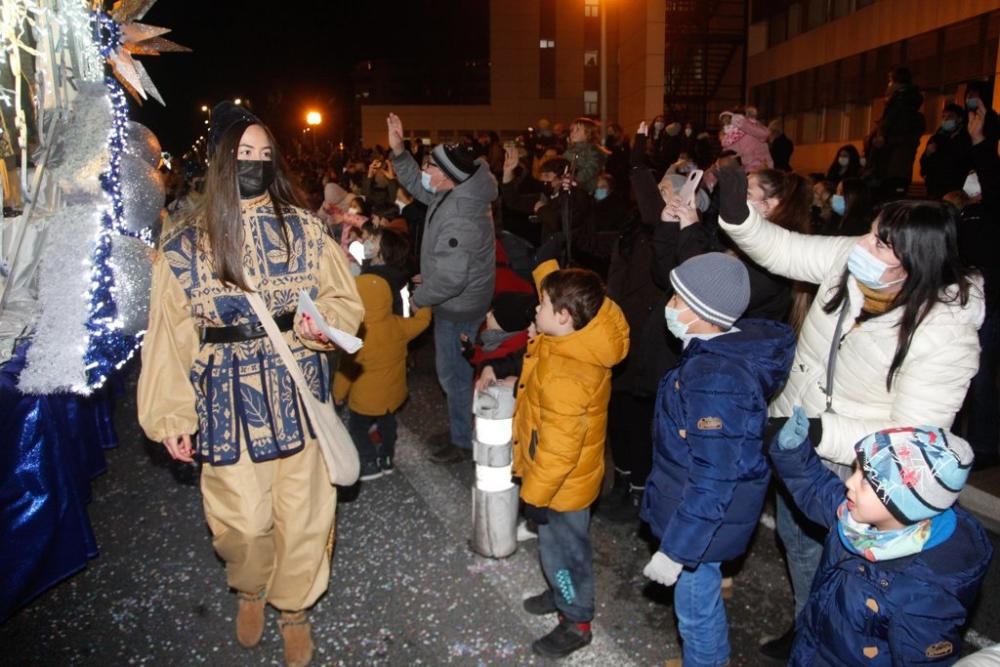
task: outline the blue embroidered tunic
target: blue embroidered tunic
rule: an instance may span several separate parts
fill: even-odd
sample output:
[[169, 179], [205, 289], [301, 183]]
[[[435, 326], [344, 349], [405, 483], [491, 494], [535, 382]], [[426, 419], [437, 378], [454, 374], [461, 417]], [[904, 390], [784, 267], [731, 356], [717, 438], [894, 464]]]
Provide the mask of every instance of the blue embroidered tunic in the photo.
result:
[[[215, 465], [235, 464], [244, 449], [254, 461], [264, 461], [293, 454], [303, 449], [306, 439], [314, 438], [293, 381], [267, 337], [235, 343], [200, 343], [198, 329], [258, 323], [252, 309], [239, 287], [223, 285], [214, 272], [207, 241], [196, 220], [171, 231], [161, 244], [161, 252], [154, 264], [148, 329], [145, 337], [138, 391], [139, 423], [152, 441], [197, 432], [196, 453], [201, 461]], [[244, 239], [242, 268], [250, 284], [255, 285], [274, 316], [296, 311], [300, 290], [306, 289], [329, 324], [352, 333], [358, 330], [364, 309], [340, 247], [323, 232], [322, 224], [312, 213], [293, 207], [283, 207], [288, 246], [268, 195], [242, 203]], [[323, 401], [329, 396], [329, 370], [324, 352], [334, 346], [300, 339], [291, 331], [284, 334], [314, 393]]]

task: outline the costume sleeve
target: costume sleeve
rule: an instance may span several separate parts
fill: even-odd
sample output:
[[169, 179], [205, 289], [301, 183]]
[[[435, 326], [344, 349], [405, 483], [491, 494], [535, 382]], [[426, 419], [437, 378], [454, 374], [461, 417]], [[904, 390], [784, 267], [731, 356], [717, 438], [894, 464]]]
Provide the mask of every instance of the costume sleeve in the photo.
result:
[[719, 225], [751, 259], [770, 272], [797, 281], [819, 284], [843, 262], [849, 250], [858, 241], [857, 237], [834, 237], [799, 234], [787, 230], [764, 219], [752, 206], [748, 206], [749, 215], [744, 223], [730, 224], [719, 217]]
[[828, 528], [833, 527], [837, 521], [836, 511], [845, 498], [845, 487], [843, 482], [831, 471], [822, 465], [808, 438], [795, 449], [782, 449], [778, 447], [776, 437], [770, 446], [769, 453], [776, 472], [793, 498], [798, 509], [813, 522]]
[[686, 417], [685, 434], [691, 457], [687, 478], [678, 507], [663, 531], [660, 550], [674, 560], [691, 567], [699, 564], [725, 517], [738, 481], [742, 448], [753, 407], [744, 392], [732, 392], [721, 389], [734, 383], [718, 375], [726, 369], [685, 372], [683, 401]]
[[540, 507], [548, 507], [568, 476], [578, 464], [587, 430], [587, 406], [590, 399], [589, 393], [581, 383], [569, 378], [555, 380], [541, 390], [540, 403], [540, 422], [533, 465], [530, 473], [523, 478], [520, 495], [525, 502]]
[[150, 300], [148, 329], [145, 335], [141, 354], [142, 366], [137, 388], [138, 420], [148, 439], [160, 442], [169, 437], [195, 433], [198, 429], [195, 392], [190, 380], [190, 372], [200, 348], [199, 336], [185, 292], [171, 270], [167, 261], [161, 253], [154, 262]]
[[[319, 280], [319, 291], [315, 300], [317, 308], [329, 325], [354, 335], [358, 330], [364, 315], [364, 308], [356, 287], [356, 281], [351, 275], [343, 254], [336, 243], [329, 241], [324, 243], [320, 261]], [[303, 345], [313, 350], [324, 351], [335, 349], [335, 344], [301, 339]]]
[[769, 136], [769, 129], [758, 122], [754, 122], [742, 115], [738, 114], [733, 114], [732, 119], [733, 125], [755, 139], [766, 142]]
[[420, 167], [414, 158], [409, 152], [405, 150], [398, 155], [393, 154], [391, 158], [393, 168], [396, 174], [397, 181], [416, 199], [426, 205], [430, 205], [434, 198], [432, 194], [426, 191], [421, 184]]

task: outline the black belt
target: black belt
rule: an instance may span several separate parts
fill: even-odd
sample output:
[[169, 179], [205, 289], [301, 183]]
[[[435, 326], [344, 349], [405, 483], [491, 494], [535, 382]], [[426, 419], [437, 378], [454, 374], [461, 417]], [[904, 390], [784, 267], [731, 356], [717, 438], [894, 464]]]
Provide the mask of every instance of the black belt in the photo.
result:
[[[224, 327], [209, 327], [201, 329], [201, 343], [232, 343], [262, 338], [268, 335], [261, 323], [238, 325]], [[294, 312], [273, 317], [280, 331], [288, 331], [293, 329], [295, 316]]]

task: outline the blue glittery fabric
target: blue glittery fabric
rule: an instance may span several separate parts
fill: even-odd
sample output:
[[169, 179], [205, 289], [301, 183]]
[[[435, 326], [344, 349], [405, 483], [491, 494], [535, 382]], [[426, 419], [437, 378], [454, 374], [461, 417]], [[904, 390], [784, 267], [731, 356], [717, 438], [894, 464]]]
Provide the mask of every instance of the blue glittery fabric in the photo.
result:
[[97, 554], [97, 546], [86, 509], [90, 496], [90, 481], [106, 469], [103, 449], [118, 446], [112, 420], [112, 399], [116, 389], [107, 387], [87, 397], [68, 394], [33, 396], [21, 394], [17, 388], [18, 377], [23, 367], [28, 344], [24, 342], [18, 346], [12, 359], [0, 367], [0, 622], [47, 588], [81, 569]]

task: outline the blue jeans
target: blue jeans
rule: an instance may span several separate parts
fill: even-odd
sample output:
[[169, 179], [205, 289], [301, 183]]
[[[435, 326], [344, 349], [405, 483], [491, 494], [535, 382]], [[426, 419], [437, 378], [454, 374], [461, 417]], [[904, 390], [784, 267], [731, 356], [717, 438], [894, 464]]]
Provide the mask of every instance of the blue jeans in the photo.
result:
[[591, 540], [589, 530], [590, 513], [588, 509], [572, 512], [559, 512], [549, 509], [548, 514], [549, 523], [538, 525], [538, 545], [543, 572], [553, 593], [555, 605], [559, 611], [567, 620], [577, 623], [589, 623], [594, 615], [594, 588]]
[[678, 630], [682, 640], [683, 662], [684, 667], [715, 667], [727, 664], [730, 656], [730, 646], [728, 636], [728, 626], [724, 604], [721, 595], [721, 563], [702, 563], [694, 570], [685, 569], [681, 571], [674, 590], [674, 606], [678, 621]]
[[470, 321], [456, 321], [435, 317], [434, 324], [435, 362], [438, 379], [447, 399], [450, 434], [450, 440], [455, 446], [465, 449], [472, 449], [472, 414], [474, 370], [469, 362], [462, 354], [460, 335], [464, 334], [474, 341], [476, 337], [483, 318]]
[[776, 530], [785, 548], [788, 568], [794, 596], [796, 619], [808, 601], [813, 580], [821, 560], [826, 532], [822, 527], [808, 520], [794, 505], [790, 505], [791, 500], [786, 498], [786, 490], [780, 489], [777, 494], [776, 513]]

